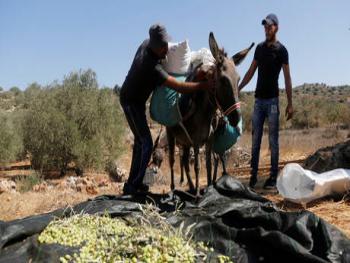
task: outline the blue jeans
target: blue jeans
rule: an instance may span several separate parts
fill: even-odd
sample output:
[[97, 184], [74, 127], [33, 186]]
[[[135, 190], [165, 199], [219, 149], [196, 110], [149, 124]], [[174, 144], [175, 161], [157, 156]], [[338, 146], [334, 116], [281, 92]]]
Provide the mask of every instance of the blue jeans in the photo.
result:
[[140, 184], [141, 185], [149, 162], [152, 154], [153, 144], [151, 134], [148, 125], [145, 112], [145, 106], [131, 103], [121, 103], [123, 109], [128, 123], [134, 136], [134, 142], [132, 158], [131, 166], [129, 176], [127, 183], [137, 188]]
[[263, 127], [266, 118], [268, 122], [269, 134], [269, 142], [271, 153], [271, 164], [270, 177], [276, 178], [278, 174], [279, 148], [279, 113], [280, 115], [279, 106], [279, 101], [278, 97], [270, 99], [262, 99], [256, 98], [254, 107], [254, 111], [252, 119], [252, 142], [251, 175], [256, 177], [258, 172], [260, 150], [262, 137], [263, 133]]

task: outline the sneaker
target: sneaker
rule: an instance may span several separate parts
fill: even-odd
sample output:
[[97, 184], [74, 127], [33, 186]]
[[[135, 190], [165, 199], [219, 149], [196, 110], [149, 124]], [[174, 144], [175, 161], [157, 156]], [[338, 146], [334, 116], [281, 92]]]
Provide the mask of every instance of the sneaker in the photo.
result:
[[123, 189], [123, 195], [133, 195], [137, 193], [137, 188], [130, 184], [126, 183], [125, 182]]
[[276, 178], [272, 177], [269, 177], [265, 182], [263, 188], [266, 189], [276, 189]]
[[149, 190], [149, 186], [145, 184], [141, 183], [143, 184], [141, 184], [137, 186], [137, 190], [141, 192], [148, 192]]
[[249, 186], [250, 188], [254, 188], [257, 182], [257, 176], [252, 176], [250, 177]]

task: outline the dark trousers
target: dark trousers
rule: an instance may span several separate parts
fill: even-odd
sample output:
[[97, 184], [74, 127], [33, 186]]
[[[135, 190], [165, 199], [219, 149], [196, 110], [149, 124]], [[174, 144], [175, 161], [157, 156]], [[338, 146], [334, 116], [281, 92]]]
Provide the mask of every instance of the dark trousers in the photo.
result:
[[127, 183], [137, 188], [142, 182], [152, 153], [153, 145], [151, 134], [147, 123], [145, 111], [145, 105], [139, 105], [131, 103], [125, 103], [121, 102], [122, 107], [124, 111], [127, 121], [134, 136], [134, 142], [132, 158], [131, 166], [129, 176]]
[[266, 99], [259, 99], [257, 98], [255, 102], [253, 115], [252, 122], [252, 143], [251, 172], [252, 176], [257, 176], [258, 168], [259, 164], [259, 160], [261, 141], [263, 133], [263, 127], [266, 118], [268, 122], [269, 136], [269, 142], [271, 153], [271, 164], [270, 177], [276, 178], [278, 174], [279, 148], [279, 113], [280, 115], [279, 106], [279, 102], [278, 98]]

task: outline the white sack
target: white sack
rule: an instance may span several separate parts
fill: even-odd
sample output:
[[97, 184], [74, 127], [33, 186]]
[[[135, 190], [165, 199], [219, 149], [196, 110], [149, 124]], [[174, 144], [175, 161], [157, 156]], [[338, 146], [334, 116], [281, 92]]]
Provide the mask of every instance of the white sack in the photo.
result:
[[281, 172], [277, 179], [277, 188], [280, 194], [286, 199], [296, 203], [305, 204], [316, 199], [333, 194], [340, 194], [350, 190], [350, 169], [337, 169], [322, 173], [319, 174], [309, 170], [304, 169], [298, 164], [287, 164]]
[[215, 59], [212, 54], [210, 50], [206, 48], [201, 48], [200, 50], [191, 52], [191, 67], [192, 69], [199, 65], [201, 63], [203, 63], [205, 65], [214, 65], [215, 63]]
[[179, 74], [184, 75], [188, 73], [189, 68], [191, 61], [191, 51], [187, 40], [184, 41], [179, 43], [170, 43], [168, 44], [169, 48], [168, 53], [166, 58], [163, 62], [163, 66], [165, 70], [169, 73], [175, 74]]

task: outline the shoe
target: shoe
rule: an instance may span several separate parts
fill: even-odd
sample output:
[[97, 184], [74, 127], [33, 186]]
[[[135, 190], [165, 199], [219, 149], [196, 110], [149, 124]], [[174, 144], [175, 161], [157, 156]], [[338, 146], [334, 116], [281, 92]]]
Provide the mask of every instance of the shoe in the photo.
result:
[[252, 176], [250, 177], [249, 186], [250, 188], [254, 188], [257, 182], [257, 176]]
[[126, 183], [125, 182], [123, 189], [123, 195], [133, 195], [137, 193], [137, 188], [130, 184]]
[[276, 189], [276, 178], [274, 177], [269, 177], [265, 182], [263, 188], [266, 189]]
[[141, 184], [137, 186], [131, 185], [133, 184], [125, 183], [123, 189], [123, 195], [133, 195], [137, 193], [149, 192], [149, 186], [145, 184]]
[[149, 190], [149, 186], [145, 184], [141, 183], [141, 184], [137, 186], [137, 190], [141, 192], [148, 192]]

